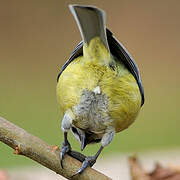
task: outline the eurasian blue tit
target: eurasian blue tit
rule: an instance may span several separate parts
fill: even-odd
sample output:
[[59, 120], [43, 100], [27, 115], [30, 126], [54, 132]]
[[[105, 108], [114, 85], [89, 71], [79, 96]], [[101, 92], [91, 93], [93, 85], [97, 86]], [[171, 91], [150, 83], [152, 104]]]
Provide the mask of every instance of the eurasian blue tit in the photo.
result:
[[[111, 31], [107, 29], [105, 23], [106, 23], [105, 12], [102, 10], [93, 6], [69, 5], [70, 9], [75, 19], [81, 34], [82, 40], [73, 51], [70, 57], [61, 69], [57, 79], [57, 97], [59, 105], [60, 115], [62, 120], [61, 127], [64, 133], [64, 140], [60, 154], [61, 160], [61, 165], [65, 153], [72, 154], [71, 146], [67, 138], [68, 131], [71, 130], [76, 139], [80, 142], [82, 151], [88, 144], [95, 143], [101, 143], [101, 147], [94, 156], [85, 157], [80, 161], [83, 161], [82, 167], [78, 170], [76, 174], [83, 172], [85, 168], [94, 164], [104, 147], [108, 145], [112, 140], [115, 134], [129, 127], [135, 120], [144, 102], [144, 92], [140, 76], [139, 70], [135, 62], [131, 56], [121, 43], [114, 37]], [[76, 158], [80, 160], [77, 154]]]

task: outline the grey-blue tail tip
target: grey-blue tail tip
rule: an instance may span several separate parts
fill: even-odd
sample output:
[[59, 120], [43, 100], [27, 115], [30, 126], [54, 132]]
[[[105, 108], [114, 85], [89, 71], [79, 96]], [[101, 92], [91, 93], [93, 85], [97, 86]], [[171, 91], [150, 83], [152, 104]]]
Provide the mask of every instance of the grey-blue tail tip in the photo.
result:
[[85, 5], [73, 4], [69, 4], [68, 6], [71, 11], [71, 12], [76, 8], [86, 8], [90, 10], [94, 10], [97, 9], [103, 12], [105, 12], [101, 9], [96, 7], [97, 6], [89, 5]]
[[94, 6], [85, 5], [71, 4], [70, 3], [69, 8], [70, 10], [75, 19], [79, 29], [84, 43], [88, 43], [90, 42], [92, 38], [97, 37], [95, 36], [100, 37], [100, 38], [106, 47], [108, 50], [109, 48], [106, 35], [106, 27], [105, 23], [106, 19], [106, 15], [105, 11], [101, 9]]

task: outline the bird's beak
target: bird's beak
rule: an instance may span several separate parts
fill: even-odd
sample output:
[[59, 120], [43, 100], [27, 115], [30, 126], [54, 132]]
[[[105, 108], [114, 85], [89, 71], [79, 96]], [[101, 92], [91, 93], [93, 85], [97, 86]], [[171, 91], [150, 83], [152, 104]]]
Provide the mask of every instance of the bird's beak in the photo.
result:
[[81, 135], [81, 151], [83, 151], [87, 144], [86, 139], [86, 137], [85, 133]]

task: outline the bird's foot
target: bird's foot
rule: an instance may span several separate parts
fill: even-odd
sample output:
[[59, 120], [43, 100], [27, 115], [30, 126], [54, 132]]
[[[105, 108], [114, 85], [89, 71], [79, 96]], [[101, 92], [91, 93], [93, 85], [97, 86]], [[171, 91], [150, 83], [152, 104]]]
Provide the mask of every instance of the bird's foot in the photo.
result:
[[62, 147], [60, 153], [60, 161], [62, 169], [63, 167], [63, 163], [62, 162], [64, 158], [65, 154], [69, 153], [70, 151], [71, 153], [71, 147], [69, 142], [67, 141], [65, 142], [63, 142]]
[[71, 152], [70, 150], [67, 154], [76, 159], [83, 163], [85, 160], [86, 158], [87, 157], [79, 152], [71, 150]]
[[73, 175], [73, 177], [77, 175], [82, 173], [86, 168], [90, 166], [91, 167], [95, 164], [97, 157], [95, 156], [90, 156], [86, 157], [82, 164], [81, 168]]
[[67, 154], [83, 163], [85, 161], [86, 157], [86, 156], [76, 151], [73, 151], [71, 148], [71, 146], [69, 142], [67, 141], [68, 142], [63, 142], [62, 147], [60, 153], [60, 160], [61, 166], [63, 169], [63, 164], [62, 162], [64, 158], [65, 154]]

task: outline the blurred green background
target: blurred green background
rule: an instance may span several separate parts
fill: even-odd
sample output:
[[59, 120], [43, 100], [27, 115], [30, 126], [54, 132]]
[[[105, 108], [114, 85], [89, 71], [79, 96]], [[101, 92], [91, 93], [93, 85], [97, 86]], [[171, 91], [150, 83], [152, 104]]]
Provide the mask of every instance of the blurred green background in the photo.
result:
[[[157, 1], [129, 0], [110, 1], [92, 0], [87, 1], [71, 0], [33, 0], [29, 1], [19, 0], [13, 1], [12, 0], [1, 1], [0, 10], [0, 116], [4, 117], [10, 121], [25, 129], [29, 132], [41, 138], [50, 144], [61, 145], [63, 138], [60, 126], [60, 122], [56, 99], [56, 77], [60, 68], [69, 56], [76, 44], [81, 40], [80, 35], [74, 20], [68, 8], [68, 4], [72, 3], [87, 4], [95, 5], [105, 10], [107, 14], [107, 25], [130, 52], [139, 66], [145, 90], [145, 94], [146, 100], [141, 112], [135, 123], [128, 129], [116, 135], [113, 141], [108, 147], [104, 149], [102, 157], [121, 152], [136, 152], [157, 149], [166, 149], [180, 147], [180, 143], [179, 139], [180, 133], [180, 120], [179, 116], [180, 100], [180, 62], [179, 58], [180, 30], [180, 1], [176, 0], [161, 0]], [[31, 165], [35, 165], [36, 163], [26, 158], [13, 155], [13, 150], [0, 142], [0, 167], [4, 167], [17, 166], [26, 164]], [[86, 147], [85, 153], [91, 155], [97, 151], [99, 145]], [[79, 150], [79, 144], [71, 137], [71, 141], [73, 149]]]

